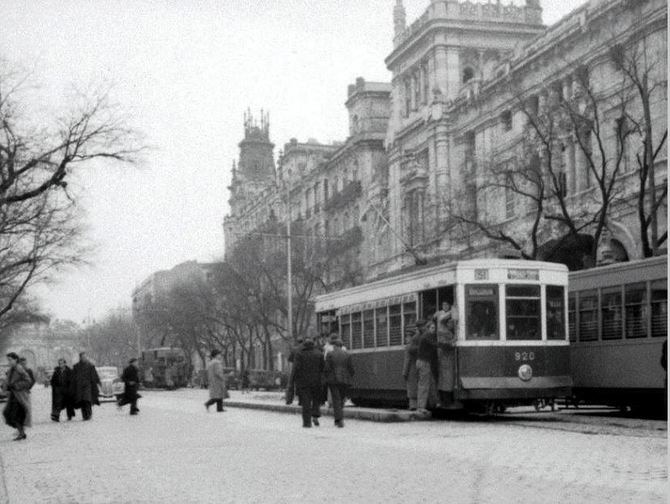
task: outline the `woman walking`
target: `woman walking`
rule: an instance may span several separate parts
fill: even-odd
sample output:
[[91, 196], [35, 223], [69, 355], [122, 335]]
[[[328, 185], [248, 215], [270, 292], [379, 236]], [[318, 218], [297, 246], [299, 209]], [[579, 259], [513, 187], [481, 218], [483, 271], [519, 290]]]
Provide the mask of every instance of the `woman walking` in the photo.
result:
[[4, 383], [3, 388], [9, 395], [7, 403], [3, 411], [3, 414], [6, 424], [17, 429], [18, 435], [13, 439], [16, 441], [26, 439], [25, 427], [31, 426], [31, 418], [30, 389], [32, 382], [27, 372], [19, 363], [19, 356], [13, 352], [7, 353], [7, 358], [10, 368], [7, 373], [7, 378]]

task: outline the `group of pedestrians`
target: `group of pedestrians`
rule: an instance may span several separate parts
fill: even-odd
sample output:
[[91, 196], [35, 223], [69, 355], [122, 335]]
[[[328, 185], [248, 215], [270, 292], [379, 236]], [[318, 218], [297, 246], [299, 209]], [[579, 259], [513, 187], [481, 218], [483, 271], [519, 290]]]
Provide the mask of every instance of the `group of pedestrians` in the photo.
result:
[[403, 370], [410, 410], [415, 411], [425, 416], [429, 414], [429, 409], [441, 406], [437, 388], [447, 391], [453, 390], [455, 378], [454, 373], [455, 365], [454, 346], [456, 335], [455, 327], [456, 323], [456, 312], [448, 302], [443, 302], [440, 310], [436, 312], [430, 321], [420, 319], [406, 326], [405, 331], [408, 336], [408, 341], [405, 348], [405, 356]]
[[[85, 352], [80, 352], [79, 361], [70, 368], [64, 358], [59, 359], [51, 377], [52, 397], [51, 420], [59, 423], [62, 410], [66, 410], [67, 420], [72, 420], [75, 416], [75, 410], [80, 408], [83, 421], [91, 421], [93, 414], [92, 405], [99, 405], [99, 392], [100, 380], [95, 367], [89, 360]], [[31, 402], [30, 391], [35, 382], [33, 371], [27, 365], [25, 359], [12, 351], [6, 355], [9, 364], [9, 368], [2, 386], [3, 390], [8, 396], [3, 415], [6, 424], [18, 430], [14, 440], [22, 440], [27, 438], [25, 428], [31, 426]], [[132, 359], [121, 377], [125, 384], [125, 392], [119, 399], [118, 405], [130, 404], [130, 414], [135, 416], [139, 411], [137, 405], [139, 382], [137, 359]]]
[[296, 391], [302, 408], [302, 419], [304, 428], [319, 426], [320, 410], [321, 405], [325, 403], [328, 391], [330, 392], [335, 426], [344, 428], [343, 415], [343, 409], [348, 389], [353, 384], [354, 369], [351, 357], [344, 347], [342, 341], [336, 334], [332, 334], [327, 344], [317, 346], [311, 338], [305, 339], [294, 349], [289, 358], [293, 365], [287, 391], [286, 403], [291, 404]]

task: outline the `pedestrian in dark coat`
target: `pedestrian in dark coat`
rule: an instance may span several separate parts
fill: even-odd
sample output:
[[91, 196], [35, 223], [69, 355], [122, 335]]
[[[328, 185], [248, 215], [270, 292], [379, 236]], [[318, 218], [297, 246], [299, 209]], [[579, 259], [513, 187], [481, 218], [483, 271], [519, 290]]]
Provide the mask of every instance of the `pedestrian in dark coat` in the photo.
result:
[[[287, 405], [292, 404], [295, 396], [295, 356], [299, 353], [302, 348], [303, 344], [303, 338], [298, 338], [295, 345], [291, 349], [287, 360], [291, 365], [291, 369], [289, 375], [285, 396], [285, 401]], [[299, 402], [300, 405], [300, 399]]]
[[295, 355], [294, 370], [294, 377], [295, 387], [298, 393], [302, 407], [303, 427], [311, 428], [312, 424], [319, 427], [320, 408], [322, 381], [323, 373], [325, 364], [323, 355], [319, 350], [315, 348], [313, 340], [307, 339], [303, 342], [302, 349]]
[[36, 382], [33, 370], [27, 366], [27, 359], [24, 357], [19, 357], [19, 363], [25, 370], [28, 374], [30, 378], [31, 382], [31, 384], [30, 388], [32, 388]]
[[3, 391], [8, 392], [8, 398], [3, 413], [6, 424], [17, 429], [18, 433], [14, 440], [21, 440], [26, 439], [25, 427], [31, 427], [31, 412], [30, 389], [32, 385], [30, 377], [26, 371], [19, 363], [19, 356], [13, 352], [9, 352], [7, 357], [10, 367], [7, 373], [6, 379], [3, 385]]
[[87, 421], [92, 418], [92, 405], [99, 405], [98, 394], [99, 394], [98, 387], [101, 383], [94, 365], [89, 362], [85, 352], [81, 352], [79, 356], [80, 360], [73, 366], [72, 373], [72, 393], [76, 409], [81, 408], [83, 420]]
[[335, 339], [332, 343], [334, 348], [327, 353], [325, 360], [325, 375], [327, 383], [331, 393], [335, 425], [338, 427], [343, 427], [343, 408], [347, 392], [353, 383], [354, 369], [351, 356], [343, 347], [343, 342], [339, 339]]
[[216, 404], [217, 408], [217, 412], [221, 412], [225, 411], [223, 407], [223, 399], [227, 396], [226, 385], [226, 378], [223, 370], [222, 355], [219, 350], [213, 350], [211, 353], [211, 360], [207, 368], [209, 394], [211, 398], [204, 403], [207, 410], [207, 412], [212, 404]]
[[71, 420], [75, 414], [71, 393], [72, 379], [72, 371], [67, 365], [65, 359], [59, 359], [58, 365], [54, 370], [50, 382], [52, 389], [52, 406], [51, 419], [58, 423], [60, 416], [60, 412], [65, 408], [68, 420]]
[[138, 361], [135, 357], [129, 360], [129, 364], [123, 371], [121, 378], [124, 383], [124, 393], [117, 403], [119, 408], [123, 407], [126, 404], [130, 404], [130, 415], [136, 415], [140, 412], [137, 406], [137, 401], [139, 398], [138, 389], [139, 391], [139, 378]]

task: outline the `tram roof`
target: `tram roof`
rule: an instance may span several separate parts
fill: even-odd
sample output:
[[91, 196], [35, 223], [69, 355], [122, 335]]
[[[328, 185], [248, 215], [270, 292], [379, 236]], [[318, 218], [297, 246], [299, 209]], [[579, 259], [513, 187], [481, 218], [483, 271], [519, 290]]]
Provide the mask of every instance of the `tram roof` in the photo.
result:
[[[340, 298], [347, 298], [345, 304], [403, 295], [427, 289], [436, 288], [453, 284], [463, 280], [458, 278], [462, 272], [473, 272], [477, 270], [495, 271], [499, 273], [506, 272], [510, 270], [532, 270], [540, 272], [563, 274], [567, 283], [567, 268], [564, 264], [536, 261], [530, 261], [515, 259], [487, 259], [473, 259], [441, 264], [420, 269], [333, 292], [315, 296], [316, 308], [318, 312], [321, 304], [329, 305], [335, 302]], [[489, 282], [496, 283], [492, 276]], [[368, 295], [369, 299], [362, 299]]]

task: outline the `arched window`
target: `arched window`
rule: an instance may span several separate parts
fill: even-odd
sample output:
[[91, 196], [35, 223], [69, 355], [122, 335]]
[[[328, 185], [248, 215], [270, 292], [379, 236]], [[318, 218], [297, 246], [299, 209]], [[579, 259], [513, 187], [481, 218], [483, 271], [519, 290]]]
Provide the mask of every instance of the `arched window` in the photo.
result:
[[463, 72], [463, 80], [462, 78], [463, 83], [466, 83], [474, 77], [474, 70], [470, 67], [465, 67], [465, 68]]

